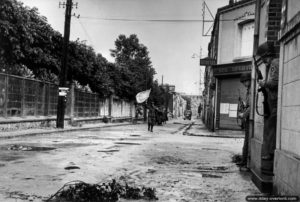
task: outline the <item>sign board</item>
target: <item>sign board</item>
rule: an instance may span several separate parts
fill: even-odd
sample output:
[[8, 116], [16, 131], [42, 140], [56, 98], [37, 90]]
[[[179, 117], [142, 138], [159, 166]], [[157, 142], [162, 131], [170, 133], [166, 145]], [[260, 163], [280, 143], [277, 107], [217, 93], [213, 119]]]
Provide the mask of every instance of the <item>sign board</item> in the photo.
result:
[[162, 87], [165, 91], [170, 92], [175, 92], [175, 85], [164, 84], [163, 86], [162, 84]]
[[169, 85], [169, 92], [175, 92], [175, 85]]
[[216, 64], [216, 60], [213, 58], [205, 57], [207, 58], [200, 59], [200, 66], [211, 66]]
[[213, 72], [214, 76], [224, 75], [233, 74], [237, 74], [245, 72], [250, 72], [252, 68], [252, 62], [250, 61], [247, 62], [237, 63], [224, 64], [218, 65], [213, 66]]
[[69, 88], [65, 87], [59, 87], [59, 96], [67, 96], [67, 94], [69, 90]]

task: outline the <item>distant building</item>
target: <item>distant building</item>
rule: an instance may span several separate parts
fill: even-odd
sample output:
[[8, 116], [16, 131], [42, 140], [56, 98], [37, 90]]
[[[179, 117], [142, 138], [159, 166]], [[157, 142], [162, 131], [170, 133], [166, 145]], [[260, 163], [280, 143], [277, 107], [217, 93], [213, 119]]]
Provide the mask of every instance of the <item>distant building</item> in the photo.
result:
[[184, 99], [183, 98], [180, 93], [176, 93], [176, 91], [173, 95], [173, 118], [178, 118], [183, 116], [184, 114], [184, 110], [186, 109], [187, 101]]
[[183, 95], [183, 97], [187, 102], [186, 109], [188, 109], [192, 111], [192, 116], [197, 116], [198, 112], [198, 108], [201, 102], [202, 104], [203, 100], [203, 97], [199, 95], [185, 95], [187, 94]]

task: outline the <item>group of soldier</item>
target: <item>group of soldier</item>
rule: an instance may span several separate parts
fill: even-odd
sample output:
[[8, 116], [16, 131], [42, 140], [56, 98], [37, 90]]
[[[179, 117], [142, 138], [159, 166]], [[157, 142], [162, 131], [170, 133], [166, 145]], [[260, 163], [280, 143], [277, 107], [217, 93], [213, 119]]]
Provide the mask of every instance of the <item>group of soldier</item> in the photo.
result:
[[[275, 49], [273, 43], [266, 42], [259, 46], [256, 53], [256, 57], [254, 57], [255, 62], [256, 64], [256, 58], [257, 56], [266, 67], [266, 75], [264, 80], [262, 77], [258, 77], [257, 83], [259, 87], [258, 92], [264, 92], [264, 105], [263, 103], [264, 111], [263, 115], [264, 117], [263, 144], [262, 154], [261, 159], [263, 161], [273, 161], [276, 142], [276, 131], [277, 109], [278, 80], [279, 68], [279, 62], [276, 56]], [[238, 117], [242, 119], [244, 123], [245, 135], [244, 143], [242, 153], [242, 160], [238, 164], [243, 168], [248, 169], [247, 163], [249, 158], [249, 121], [251, 108], [250, 107], [250, 96], [251, 78], [251, 74], [242, 74], [240, 78], [241, 83], [246, 87], [246, 98], [244, 108], [243, 110], [239, 112]], [[272, 170], [265, 169], [262, 166], [262, 173], [268, 174], [272, 173]]]
[[167, 114], [163, 109], [159, 109], [159, 108], [155, 106], [153, 102], [151, 102], [151, 105], [147, 107], [148, 109], [148, 131], [153, 132], [153, 129], [154, 125], [161, 125], [165, 123], [168, 119]]

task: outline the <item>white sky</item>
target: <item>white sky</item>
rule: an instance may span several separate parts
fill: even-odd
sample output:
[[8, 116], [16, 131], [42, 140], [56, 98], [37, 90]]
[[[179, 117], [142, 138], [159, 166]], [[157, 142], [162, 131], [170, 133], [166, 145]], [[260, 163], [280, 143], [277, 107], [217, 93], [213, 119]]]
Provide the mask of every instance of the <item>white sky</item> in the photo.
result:
[[[113, 58], [110, 57], [110, 49], [115, 49], [114, 42], [121, 33], [127, 36], [131, 34], [136, 34], [142, 44], [148, 47], [149, 53], [153, 66], [157, 73], [155, 77], [161, 82], [162, 74], [164, 78], [164, 83], [175, 84], [177, 92], [184, 92], [188, 94], [200, 94], [199, 88], [200, 74], [199, 58], [192, 58], [193, 53], [200, 55], [200, 49], [202, 46], [202, 57], [207, 56], [207, 47], [210, 37], [202, 37], [202, 22], [177, 22], [121, 21], [103, 20], [111, 18], [142, 20], [202, 20], [202, 6], [203, 0], [77, 0], [72, 3], [78, 2], [78, 9], [73, 9], [72, 12], [80, 15], [80, 19], [72, 17], [71, 22], [71, 40], [86, 40], [86, 43], [94, 48], [97, 53], [100, 53], [109, 60], [113, 62]], [[59, 7], [59, 0], [20, 0], [30, 7], [34, 6], [38, 8], [41, 15], [46, 16], [52, 27], [63, 34], [64, 20], [64, 15], [65, 9]], [[214, 16], [218, 8], [228, 4], [228, 0], [206, 0], [206, 3]], [[205, 19], [209, 19], [207, 10]], [[206, 30], [210, 25], [206, 24]], [[201, 67], [203, 73], [205, 67]]]

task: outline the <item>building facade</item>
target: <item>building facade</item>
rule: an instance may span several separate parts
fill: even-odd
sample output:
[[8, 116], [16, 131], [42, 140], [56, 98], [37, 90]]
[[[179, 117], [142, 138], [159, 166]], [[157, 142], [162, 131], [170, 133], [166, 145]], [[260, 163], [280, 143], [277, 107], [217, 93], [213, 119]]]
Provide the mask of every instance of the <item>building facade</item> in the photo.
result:
[[[270, 174], [266, 174], [265, 170], [272, 172], [274, 165], [274, 161], [268, 161], [262, 160], [262, 156], [266, 154], [267, 147], [266, 142], [264, 138], [268, 128], [265, 116], [259, 115], [264, 113], [264, 108], [263, 106], [264, 98], [261, 93], [257, 92], [258, 87], [257, 82], [255, 78], [257, 78], [254, 66], [252, 72], [252, 112], [250, 116], [250, 122], [251, 120], [250, 128], [251, 132], [250, 145], [250, 160], [249, 164], [252, 174], [252, 179], [258, 188], [263, 192], [272, 192], [273, 187], [273, 183], [274, 177]], [[279, 56], [279, 48], [278, 33], [280, 29], [281, 18], [282, 0], [260, 0], [256, 2], [256, 15], [255, 22], [254, 45], [254, 55], [258, 46], [266, 42], [271, 42], [275, 45], [276, 58], [280, 57]], [[266, 67], [262, 63], [258, 68], [260, 69], [263, 75], [263, 78], [266, 78]]]
[[274, 176], [273, 183], [275, 188], [274, 192], [284, 195], [296, 195], [300, 196], [300, 114], [300, 67], [299, 69], [300, 58], [300, 1], [296, 0], [282, 0], [282, 12], [281, 29], [279, 33], [280, 53], [280, 59], [279, 86], [277, 126], [277, 143], [275, 152], [274, 169]]
[[[251, 70], [251, 94], [250, 133], [250, 157], [248, 162], [252, 175], [252, 179], [261, 192], [283, 195], [289, 195], [300, 196], [300, 95], [300, 70], [299, 66], [300, 58], [300, 0], [267, 0], [245, 1], [246, 0], [237, 2], [231, 1], [231, 5], [226, 6], [218, 10], [213, 29], [212, 36], [209, 46], [209, 59], [214, 59], [216, 64], [206, 65], [204, 99], [205, 106], [204, 117], [205, 124], [211, 129], [218, 129], [223, 127], [226, 119], [228, 124], [228, 117], [224, 117], [222, 103], [230, 103], [234, 93], [238, 87], [235, 75], [238, 75], [242, 71], [247, 71]], [[279, 58], [279, 73], [277, 117], [276, 143], [274, 160], [262, 161], [262, 157], [265, 153], [266, 148], [264, 136], [268, 129], [266, 119], [262, 114], [264, 113], [263, 96], [258, 92], [257, 73], [254, 67], [254, 63], [251, 58], [247, 58], [247, 55], [252, 54], [255, 56], [258, 46], [266, 42], [270, 42], [274, 44], [275, 48], [275, 58]], [[258, 68], [261, 72], [263, 77], [266, 78], [267, 70], [264, 64], [259, 64]], [[236, 26], [230, 25], [229, 19], [239, 20]], [[234, 36], [235, 43], [232, 46], [229, 35]], [[243, 38], [244, 28], [246, 36], [254, 39], [247, 40]], [[251, 46], [251, 42], [253, 48], [245, 51], [243, 47]], [[271, 169], [273, 173], [266, 173], [262, 171], [266, 169]], [[240, 17], [234, 17], [235, 14], [240, 14]], [[252, 10], [255, 4], [255, 11]], [[244, 19], [247, 15], [248, 19]], [[237, 33], [242, 35], [239, 37]]]
[[238, 97], [242, 97], [245, 100], [246, 89], [240, 81], [240, 75], [243, 73], [250, 73], [252, 68], [253, 41], [254, 25], [255, 1], [244, 0], [244, 1], [232, 2], [227, 6], [218, 9], [214, 23], [214, 26], [210, 43], [208, 48], [209, 53], [208, 57], [216, 62], [210, 65], [206, 65], [204, 99], [204, 121], [208, 128], [214, 131], [219, 129], [240, 130], [242, 129], [237, 120]]
[[183, 117], [184, 113], [184, 111], [186, 108], [187, 103], [185, 99], [184, 100], [180, 93], [176, 93], [176, 91], [173, 95], [173, 118], [178, 118]]

